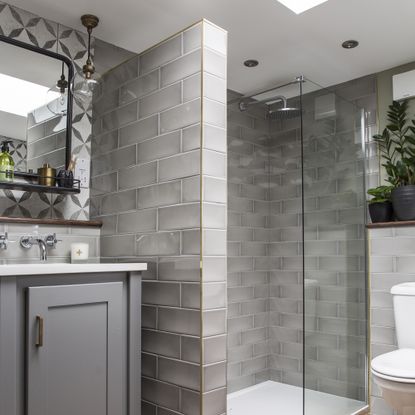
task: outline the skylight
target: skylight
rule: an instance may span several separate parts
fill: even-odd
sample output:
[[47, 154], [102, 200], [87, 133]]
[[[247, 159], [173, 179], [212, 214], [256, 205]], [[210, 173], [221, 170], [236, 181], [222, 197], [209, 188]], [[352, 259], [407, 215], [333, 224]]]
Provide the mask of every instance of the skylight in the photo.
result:
[[279, 2], [297, 14], [300, 14], [308, 10], [328, 1], [329, 0], [278, 0]]
[[[46, 100], [48, 87], [6, 75], [0, 73], [0, 111], [6, 112], [26, 117], [28, 113], [38, 108], [47, 104]], [[48, 93], [48, 99], [52, 100], [60, 97], [58, 92], [55, 97]]]

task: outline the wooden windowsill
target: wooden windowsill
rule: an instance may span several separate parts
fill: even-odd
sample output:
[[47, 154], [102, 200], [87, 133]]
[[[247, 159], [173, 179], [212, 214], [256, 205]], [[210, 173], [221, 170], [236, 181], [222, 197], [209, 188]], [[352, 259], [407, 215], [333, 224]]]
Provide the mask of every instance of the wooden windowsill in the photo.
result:
[[367, 228], [372, 229], [383, 228], [400, 227], [411, 226], [415, 226], [415, 221], [394, 221], [392, 222], [387, 222], [373, 223], [367, 224]]
[[0, 223], [28, 224], [39, 225], [64, 226], [69, 226], [92, 227], [98, 227], [98, 228], [102, 227], [102, 221], [96, 220], [76, 220], [54, 219], [50, 219], [44, 218], [46, 219], [28, 218], [20, 218], [6, 217], [0, 216]]

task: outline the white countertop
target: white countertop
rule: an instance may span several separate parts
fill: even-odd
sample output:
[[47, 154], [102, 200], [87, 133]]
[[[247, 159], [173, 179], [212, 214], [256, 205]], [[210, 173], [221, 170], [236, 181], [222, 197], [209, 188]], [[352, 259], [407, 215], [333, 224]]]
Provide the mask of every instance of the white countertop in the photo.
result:
[[126, 272], [143, 271], [147, 270], [147, 263], [92, 263], [80, 264], [58, 263], [43, 263], [41, 264], [24, 264], [0, 265], [0, 276], [38, 275], [67, 274], [92, 273], [121, 272]]

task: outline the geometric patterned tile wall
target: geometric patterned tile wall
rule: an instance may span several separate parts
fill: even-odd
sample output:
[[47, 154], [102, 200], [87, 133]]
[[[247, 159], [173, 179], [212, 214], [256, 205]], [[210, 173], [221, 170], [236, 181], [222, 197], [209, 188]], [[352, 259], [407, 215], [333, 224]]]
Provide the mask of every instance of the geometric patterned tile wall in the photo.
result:
[[12, 141], [9, 143], [10, 153], [13, 158], [15, 165], [15, 170], [26, 171], [27, 167], [27, 146], [26, 142], [19, 140], [0, 135], [0, 143], [5, 140]]
[[[26, 11], [0, 1], [0, 34], [37, 46], [47, 50], [55, 51], [68, 57], [72, 60], [75, 70], [80, 70], [85, 59], [87, 48], [87, 38], [86, 34], [40, 17]], [[18, 191], [0, 191], [0, 216], [43, 218], [89, 219], [89, 189], [82, 189], [80, 194], [67, 196], [40, 194]], [[81, 103], [74, 101], [73, 110], [72, 141], [72, 152], [80, 158], [90, 159], [91, 115], [91, 108], [83, 108]]]

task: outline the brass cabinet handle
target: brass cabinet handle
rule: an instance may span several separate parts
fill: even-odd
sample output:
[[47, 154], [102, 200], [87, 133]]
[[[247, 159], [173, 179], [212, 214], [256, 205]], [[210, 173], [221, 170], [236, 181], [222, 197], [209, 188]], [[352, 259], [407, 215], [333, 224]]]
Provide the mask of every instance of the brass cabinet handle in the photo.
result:
[[43, 346], [44, 330], [44, 319], [39, 315], [36, 316], [37, 332], [35, 347], [41, 347]]

